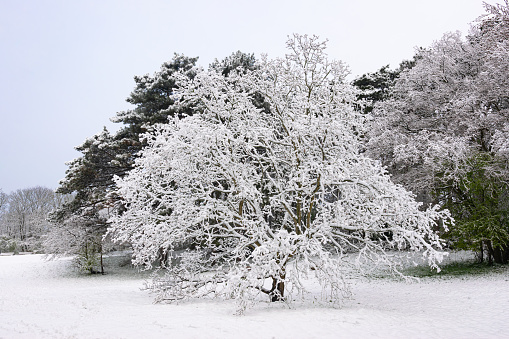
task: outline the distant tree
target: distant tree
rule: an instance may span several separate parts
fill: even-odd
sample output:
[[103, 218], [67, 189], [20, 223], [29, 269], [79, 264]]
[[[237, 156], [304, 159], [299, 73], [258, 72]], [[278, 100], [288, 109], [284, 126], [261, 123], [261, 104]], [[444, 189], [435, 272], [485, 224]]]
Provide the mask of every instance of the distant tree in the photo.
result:
[[505, 216], [508, 211], [506, 202], [507, 187], [504, 183], [509, 181], [507, 142], [509, 135], [509, 82], [505, 75], [509, 70], [509, 6], [507, 0], [504, 5], [493, 6], [485, 4], [487, 15], [479, 20], [465, 41], [459, 33], [447, 33], [429, 48], [420, 50], [414, 67], [401, 73], [395, 84], [393, 93], [389, 99], [377, 104], [373, 112], [375, 118], [370, 130], [370, 140], [367, 147], [368, 153], [388, 167], [395, 181], [404, 185], [420, 196], [421, 201], [439, 203], [450, 208], [456, 220], [456, 225], [448, 235], [455, 245], [478, 250], [486, 249], [490, 258], [494, 258], [495, 262], [506, 263], [509, 257], [509, 225]]
[[10, 239], [7, 235], [6, 225], [5, 221], [5, 212], [7, 207], [8, 201], [8, 195], [1, 190], [3, 189], [0, 189], [0, 253], [3, 251], [10, 251], [10, 247], [8, 243]]
[[[162, 248], [172, 251], [188, 240], [195, 245], [176, 256], [174, 265], [168, 262], [166, 277], [154, 282], [163, 299], [176, 300], [213, 294], [236, 299], [242, 311], [259, 293], [265, 293], [273, 301], [302, 296], [305, 289], [300, 280], [314, 274], [331, 301], [339, 302], [346, 290], [344, 278], [347, 253], [356, 252], [359, 262], [373, 260], [397, 269], [386, 249], [423, 250], [433, 267], [440, 258], [440, 242], [433, 230], [439, 219], [448, 219], [446, 212], [438, 212], [436, 207], [421, 212], [411, 193], [394, 184], [381, 166], [361, 154], [362, 143], [358, 134], [365, 129], [365, 116], [354, 109], [356, 91], [345, 82], [346, 70], [342, 63], [325, 59], [325, 43], [313, 37], [295, 35], [288, 42], [289, 53], [285, 59], [262, 60], [258, 69], [244, 73], [232, 72], [227, 78], [214, 71], [199, 73], [194, 80], [182, 83], [177, 99], [196, 108], [202, 113], [157, 126], [145, 136], [148, 144], [127, 176], [117, 179], [117, 193], [123, 200], [125, 211], [112, 217], [109, 232], [115, 241], [132, 243], [134, 250], [134, 263], [150, 267]], [[269, 113], [253, 104], [252, 93], [260, 93], [270, 109]]]
[[[480, 108], [480, 103], [475, 103], [475, 98], [467, 95], [467, 87], [472, 76], [469, 72], [474, 72], [476, 68], [468, 65], [476, 60], [472, 50], [462, 42], [460, 33], [448, 33], [428, 49], [420, 49], [415, 67], [401, 73], [394, 86], [390, 98], [377, 103], [373, 112], [375, 119], [369, 131], [370, 137], [368, 152], [375, 158], [381, 160], [391, 173], [395, 180], [420, 195], [423, 201], [430, 202], [431, 173], [424, 165], [424, 156], [429, 142], [442, 140], [445, 136], [450, 137], [464, 133], [470, 126], [474, 128], [478, 125], [471, 120], [476, 118], [472, 110]], [[398, 154], [399, 150], [406, 154]]]
[[76, 266], [81, 270], [90, 273], [104, 273], [104, 268], [102, 258], [104, 244], [100, 227], [105, 228], [105, 224], [97, 225], [98, 217], [72, 216], [59, 223], [52, 224], [43, 244], [45, 252], [49, 254], [49, 258], [53, 258], [70, 255], [75, 257]]
[[6, 193], [5, 194], [1, 188], [0, 191], [0, 214], [4, 211], [7, 206], [8, 202], [8, 195]]
[[7, 196], [3, 196], [4, 200], [8, 196], [8, 203], [4, 211], [2, 219], [2, 233], [8, 237], [18, 242], [21, 251], [41, 250], [41, 237], [48, 232], [49, 226], [47, 219], [47, 214], [56, 207], [55, 202], [55, 193], [51, 189], [39, 186], [37, 187], [16, 190]]

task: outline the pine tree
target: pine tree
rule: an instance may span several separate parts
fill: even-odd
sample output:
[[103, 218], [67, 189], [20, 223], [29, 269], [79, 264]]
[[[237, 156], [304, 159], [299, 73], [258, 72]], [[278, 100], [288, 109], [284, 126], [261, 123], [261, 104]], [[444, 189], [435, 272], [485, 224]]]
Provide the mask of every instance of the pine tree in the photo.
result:
[[[145, 144], [140, 136], [152, 125], [156, 123], [166, 123], [169, 117], [188, 115], [194, 113], [185, 107], [175, 105], [172, 96], [176, 83], [175, 74], [184, 74], [191, 78], [196, 74], [196, 65], [197, 58], [190, 58], [176, 54], [172, 60], [163, 64], [160, 71], [151, 76], [147, 75], [135, 77], [136, 87], [127, 100], [136, 106], [132, 109], [118, 113], [111, 121], [122, 123], [123, 127], [112, 136], [106, 129], [88, 139], [81, 145], [76, 148], [83, 155], [68, 163], [69, 169], [56, 192], [64, 194], [75, 194], [75, 198], [52, 213], [49, 218], [57, 225], [53, 236], [58, 237], [59, 232], [76, 234], [79, 244], [60, 251], [64, 252], [70, 251], [88, 253], [93, 249], [102, 253], [102, 237], [106, 231], [108, 214], [116, 201], [116, 197], [110, 194], [115, 189], [116, 185], [113, 179], [115, 176], [122, 177], [132, 169], [134, 161]], [[82, 251], [86, 247], [88, 251]], [[54, 245], [52, 249], [57, 250]]]
[[[125, 176], [133, 167], [135, 160], [146, 144], [142, 136], [155, 124], [167, 124], [170, 118], [181, 118], [195, 114], [197, 109], [175, 102], [173, 95], [178, 88], [179, 78], [193, 79], [201, 69], [195, 65], [198, 59], [175, 54], [171, 61], [163, 63], [159, 71], [152, 75], [134, 76], [136, 87], [126, 101], [134, 105], [134, 109], [118, 112], [112, 121], [123, 125], [113, 136], [106, 129], [88, 139], [81, 145], [76, 148], [83, 155], [68, 163], [69, 168], [57, 191], [63, 194], [74, 194], [74, 199], [52, 213], [50, 217], [56, 227], [51, 235], [63, 241], [50, 241], [48, 246], [53, 252], [74, 253], [88, 253], [95, 250], [101, 255], [103, 247], [102, 242], [108, 224], [107, 220], [113, 206], [122, 207], [114, 193], [116, 186], [114, 178]], [[232, 71], [240, 67], [247, 70], [255, 67], [256, 60], [253, 55], [237, 52], [220, 62], [216, 60], [211, 67], [217, 72], [226, 76]], [[68, 239], [72, 234], [72, 242]], [[59, 250], [59, 246], [65, 247]]]

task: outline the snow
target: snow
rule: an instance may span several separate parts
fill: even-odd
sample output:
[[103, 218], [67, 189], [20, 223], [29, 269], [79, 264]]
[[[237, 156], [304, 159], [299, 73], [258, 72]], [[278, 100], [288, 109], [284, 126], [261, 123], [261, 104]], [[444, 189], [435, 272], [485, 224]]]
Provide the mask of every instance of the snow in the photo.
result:
[[262, 303], [249, 310], [242, 316], [235, 315], [235, 302], [211, 300], [186, 302], [179, 304], [153, 304], [153, 295], [142, 289], [149, 273], [138, 273], [128, 266], [120, 267], [122, 260], [110, 261], [109, 274], [91, 276], [78, 273], [72, 269], [70, 260], [65, 258], [46, 262], [41, 255], [20, 255], [16, 256], [0, 256], [0, 338], [157, 338], [161, 337], [184, 338], [436, 338], [509, 338], [506, 310], [509, 305], [509, 270], [489, 275], [446, 278], [426, 278], [417, 283], [408, 283], [388, 278], [357, 282], [353, 285], [354, 297], [341, 309], [295, 304], [291, 309], [281, 304]]

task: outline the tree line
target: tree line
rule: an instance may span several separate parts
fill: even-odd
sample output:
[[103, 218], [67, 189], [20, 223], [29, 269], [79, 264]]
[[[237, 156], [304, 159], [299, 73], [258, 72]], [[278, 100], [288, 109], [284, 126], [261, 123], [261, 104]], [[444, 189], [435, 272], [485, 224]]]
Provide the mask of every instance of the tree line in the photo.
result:
[[45, 237], [51, 229], [51, 225], [47, 218], [49, 213], [71, 199], [72, 197], [59, 194], [49, 188], [39, 186], [30, 188], [19, 189], [9, 194], [4, 193], [0, 188], [0, 252], [43, 252], [45, 248], [43, 244]]

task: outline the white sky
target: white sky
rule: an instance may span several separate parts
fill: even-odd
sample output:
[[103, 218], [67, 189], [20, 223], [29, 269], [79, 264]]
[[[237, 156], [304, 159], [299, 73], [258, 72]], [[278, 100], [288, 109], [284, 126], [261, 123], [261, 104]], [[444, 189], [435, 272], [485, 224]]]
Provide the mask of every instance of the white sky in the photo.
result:
[[7, 193], [17, 189], [39, 185], [54, 188], [65, 175], [66, 162], [81, 155], [73, 148], [106, 126], [111, 130], [118, 128], [108, 120], [117, 112], [129, 108], [125, 100], [134, 87], [133, 76], [156, 72], [162, 63], [171, 59], [174, 52], [200, 57], [199, 63], [206, 68], [215, 58], [221, 59], [238, 50], [257, 55], [267, 53], [273, 57], [284, 55], [287, 36], [293, 33], [314, 34], [329, 40], [328, 57], [345, 61], [355, 76], [374, 71], [387, 64], [394, 68], [404, 59], [411, 59], [416, 46], [427, 47], [446, 32], [459, 30], [467, 34], [470, 23], [485, 12], [481, 0], [307, 0], [261, 0], [255, 1], [227, 0], [0, 0], [0, 189]]

